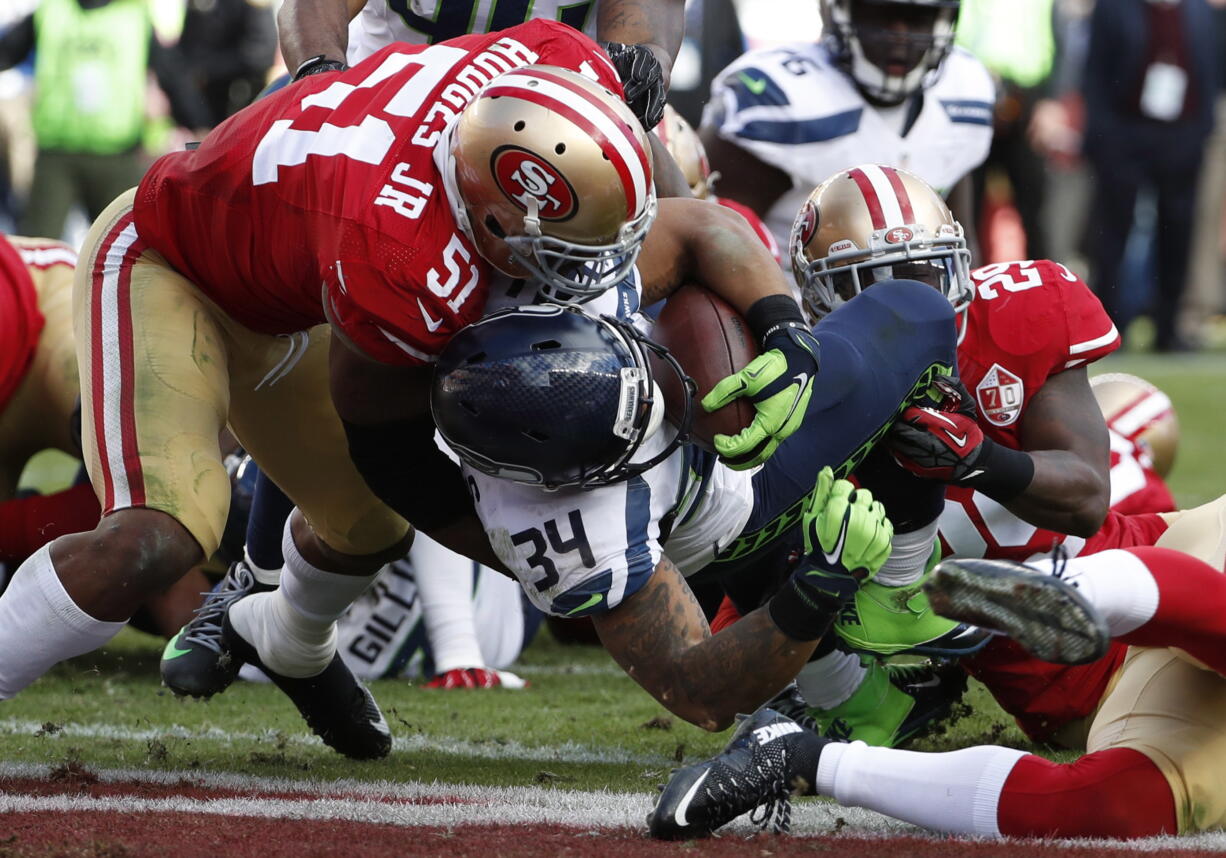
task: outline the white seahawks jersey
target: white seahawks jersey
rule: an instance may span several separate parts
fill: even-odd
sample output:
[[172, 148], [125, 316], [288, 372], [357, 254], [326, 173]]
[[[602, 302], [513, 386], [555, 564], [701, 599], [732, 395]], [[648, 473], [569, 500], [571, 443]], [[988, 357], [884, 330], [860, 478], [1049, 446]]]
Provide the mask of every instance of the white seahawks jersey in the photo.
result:
[[[623, 482], [587, 490], [572, 488], [549, 491], [485, 475], [465, 466], [464, 472], [474, 490], [475, 506], [494, 550], [521, 583], [531, 602], [543, 611], [560, 616], [578, 616], [610, 610], [645, 584], [664, 553], [687, 576], [703, 568], [742, 531], [753, 507], [752, 471], [733, 471], [718, 463], [715, 456], [686, 445], [648, 472]], [[593, 315], [609, 314], [631, 321], [647, 333], [651, 322], [638, 312], [641, 290], [637, 268], [629, 278], [582, 307]], [[519, 292], [523, 282], [500, 280], [492, 286], [486, 312], [526, 301], [530, 296]], [[657, 454], [675, 434], [667, 423], [640, 450], [635, 458], [641, 462]]]
[[417, 44], [430, 44], [472, 33], [487, 33], [523, 23], [528, 20], [545, 18], [560, 21], [595, 38], [597, 0], [570, 2], [563, 0], [367, 0], [366, 4], [350, 24], [347, 62], [352, 65], [395, 41]]
[[721, 136], [789, 175], [793, 185], [763, 218], [782, 248], [789, 248], [790, 232], [794, 217], [816, 185], [838, 171], [869, 162], [907, 168], [944, 194], [986, 158], [991, 142], [995, 86], [981, 62], [965, 51], [954, 48], [923, 95], [921, 106], [903, 135], [908, 105], [883, 110], [868, 103], [819, 42], [746, 53], [717, 76], [702, 122]]

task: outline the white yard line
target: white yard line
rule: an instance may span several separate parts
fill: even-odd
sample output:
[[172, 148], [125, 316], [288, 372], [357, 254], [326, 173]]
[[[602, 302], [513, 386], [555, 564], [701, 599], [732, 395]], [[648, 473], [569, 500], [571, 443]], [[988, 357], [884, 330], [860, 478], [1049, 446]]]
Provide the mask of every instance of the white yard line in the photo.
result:
[[[512, 759], [553, 762], [628, 764], [662, 767], [670, 763], [670, 759], [662, 755], [634, 754], [618, 748], [594, 748], [571, 742], [540, 746], [528, 746], [513, 740], [479, 742], [414, 733], [406, 736], [396, 736], [393, 740], [394, 749], [405, 752], [434, 751], [445, 754], [495, 760]], [[303, 733], [279, 733], [270, 730], [261, 732], [236, 732], [213, 728], [194, 730], [178, 725], [164, 727], [139, 729], [104, 723], [64, 723], [42, 737], [49, 739], [68, 738], [107, 739], [140, 742], [168, 738], [231, 743], [235, 741], [272, 742], [283, 740], [294, 745], [322, 745], [317, 737]], [[14, 719], [0, 720], [0, 735], [33, 735], [43, 728], [39, 722]]]
[[[561, 824], [582, 829], [619, 828], [641, 829], [652, 800], [648, 795], [535, 787], [491, 787], [413, 782], [311, 781], [192, 771], [149, 771], [134, 769], [92, 771], [104, 783], [132, 782], [173, 786], [186, 781], [191, 787], [301, 794], [300, 798], [271, 797], [167, 798], [74, 795], [36, 796], [10, 792], [0, 794], [0, 813], [43, 811], [183, 812], [255, 817], [353, 821], [409, 826], [447, 826], [493, 824]], [[924, 836], [921, 830], [868, 811], [821, 802], [798, 801], [793, 814], [794, 835], [824, 835], [838, 830], [842, 836], [861, 837]], [[1053, 845], [1073, 847], [1089, 846], [1143, 852], [1165, 849], [1226, 851], [1226, 833], [1217, 832], [1181, 837], [1161, 837], [1130, 841], [1053, 841]], [[0, 778], [44, 778], [51, 769], [45, 765], [0, 763]], [[744, 818], [733, 824], [733, 829], [752, 830]], [[425, 798], [428, 803], [411, 803]]]

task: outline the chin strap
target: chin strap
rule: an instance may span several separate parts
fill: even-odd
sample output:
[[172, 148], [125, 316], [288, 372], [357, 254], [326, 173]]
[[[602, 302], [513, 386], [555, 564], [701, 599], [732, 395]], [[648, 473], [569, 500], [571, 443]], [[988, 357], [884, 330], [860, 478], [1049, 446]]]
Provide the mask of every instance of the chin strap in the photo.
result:
[[525, 234], [531, 236], [537, 237], [542, 235], [539, 217], [539, 201], [534, 197], [528, 194], [527, 199], [527, 211], [523, 217]]

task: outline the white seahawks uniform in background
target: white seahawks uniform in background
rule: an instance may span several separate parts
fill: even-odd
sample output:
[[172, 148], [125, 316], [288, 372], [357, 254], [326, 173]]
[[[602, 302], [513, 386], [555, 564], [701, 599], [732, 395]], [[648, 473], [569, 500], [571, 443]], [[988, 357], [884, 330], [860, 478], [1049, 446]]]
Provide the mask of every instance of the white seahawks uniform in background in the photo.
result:
[[887, 164], [909, 170], [944, 193], [985, 160], [991, 144], [995, 87], [986, 69], [974, 56], [958, 48], [953, 49], [928, 87], [896, 107], [880, 108], [867, 102], [850, 78], [832, 62], [825, 47], [819, 42], [747, 53], [718, 75], [701, 124], [716, 130], [720, 136], [791, 176], [793, 185], [763, 218], [782, 249], [788, 247], [793, 220], [813, 188], [832, 174], [865, 163]]
[[[685, 444], [661, 464], [630, 480], [587, 490], [568, 488], [550, 491], [489, 476], [464, 466], [473, 490], [476, 509], [495, 552], [514, 573], [532, 603], [546, 613], [571, 618], [610, 610], [645, 584], [664, 552], [685, 576], [701, 570], [741, 532], [753, 508], [752, 476], [756, 470], [734, 471], [718, 464], [714, 455]], [[649, 332], [650, 320], [639, 313], [639, 281], [637, 269], [624, 281], [581, 307], [591, 315], [615, 315]], [[634, 459], [641, 462], [657, 454], [675, 434], [666, 422], [642, 447]], [[487, 312], [515, 302], [515, 289], [493, 285]]]
[[528, 20], [544, 18], [561, 21], [595, 39], [596, 32], [596, 0], [575, 3], [562, 0], [369, 0], [350, 24], [347, 62], [352, 65], [395, 41], [417, 44], [431, 44], [470, 33], [487, 33], [523, 23]]

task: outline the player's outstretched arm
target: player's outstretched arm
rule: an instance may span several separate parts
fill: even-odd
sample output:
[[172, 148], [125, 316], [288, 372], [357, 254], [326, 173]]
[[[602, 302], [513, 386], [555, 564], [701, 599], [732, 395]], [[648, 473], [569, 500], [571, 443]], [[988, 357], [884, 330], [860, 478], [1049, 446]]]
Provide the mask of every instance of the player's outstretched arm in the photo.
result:
[[801, 641], [788, 637], [775, 625], [765, 607], [757, 610], [713, 637], [700, 606], [678, 569], [665, 557], [644, 587], [610, 612], [592, 617], [603, 646], [633, 679], [672, 713], [706, 730], [719, 731], [729, 726], [737, 713], [752, 712], [791, 681], [808, 660], [818, 640]]
[[646, 305], [662, 299], [683, 283], [693, 281], [719, 295], [741, 313], [763, 352], [739, 372], [719, 382], [701, 402], [711, 412], [742, 396], [752, 403], [756, 414], [751, 424], [735, 436], [716, 435], [714, 446], [727, 465], [740, 470], [762, 464], [802, 424], [819, 367], [817, 344], [781, 270], [742, 216], [732, 210], [700, 200], [660, 200], [660, 214], [646, 238], [638, 265], [643, 280]]
[[343, 63], [346, 59], [348, 40], [348, 24], [364, 6], [365, 0], [284, 0], [277, 14], [277, 28], [284, 62], [291, 75], [307, 60], [317, 56]]
[[1075, 368], [1050, 377], [1032, 401], [1022, 422], [1021, 442], [1034, 464], [1034, 476], [1026, 489], [1006, 506], [1022, 519], [1037, 526], [1082, 537], [1090, 537], [1101, 527], [1109, 510], [1110, 496], [1109, 470], [1110, 458], [1109, 438], [1102, 414], [1092, 393], [1085, 368]]
[[679, 571], [665, 556], [645, 585], [611, 612], [593, 615], [593, 623], [606, 649], [637, 682], [670, 711], [707, 730], [724, 730], [738, 713], [750, 713], [781, 690], [805, 665], [819, 640], [862, 583], [876, 574], [891, 552], [893, 529], [880, 502], [845, 480], [835, 480], [829, 466], [819, 474], [813, 492], [806, 498], [802, 518], [806, 554], [791, 576], [767, 604], [713, 636], [700, 607]]

